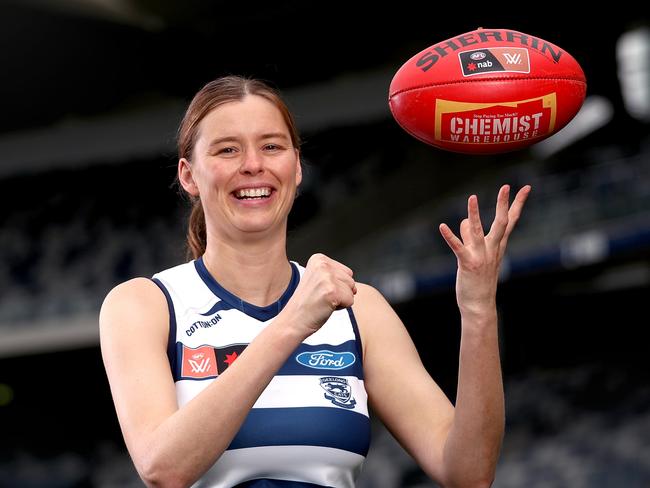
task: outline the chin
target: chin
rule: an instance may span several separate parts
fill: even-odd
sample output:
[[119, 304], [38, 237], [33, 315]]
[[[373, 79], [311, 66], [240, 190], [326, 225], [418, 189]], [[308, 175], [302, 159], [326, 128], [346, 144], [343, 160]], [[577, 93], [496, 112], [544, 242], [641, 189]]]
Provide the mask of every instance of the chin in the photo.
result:
[[[239, 231], [246, 233], [259, 233], [272, 231], [274, 228], [279, 229], [279, 225], [275, 222], [263, 221], [252, 221], [248, 220], [250, 221], [240, 223], [236, 226]], [[281, 227], [284, 229], [286, 226]]]

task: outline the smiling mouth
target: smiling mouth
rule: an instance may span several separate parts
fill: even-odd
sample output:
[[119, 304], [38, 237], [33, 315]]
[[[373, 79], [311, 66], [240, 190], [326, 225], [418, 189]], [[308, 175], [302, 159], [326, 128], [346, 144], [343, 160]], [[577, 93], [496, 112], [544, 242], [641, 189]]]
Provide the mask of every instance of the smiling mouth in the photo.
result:
[[264, 187], [260, 188], [250, 188], [240, 189], [233, 192], [235, 197], [240, 200], [260, 200], [271, 197], [270, 196], [273, 190], [269, 187]]

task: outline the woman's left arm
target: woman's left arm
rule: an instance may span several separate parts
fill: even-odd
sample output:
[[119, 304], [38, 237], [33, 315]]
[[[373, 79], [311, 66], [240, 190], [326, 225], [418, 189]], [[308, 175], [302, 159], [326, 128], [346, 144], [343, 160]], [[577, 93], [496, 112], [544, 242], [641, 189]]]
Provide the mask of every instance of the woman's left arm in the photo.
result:
[[423, 367], [411, 340], [398, 317], [378, 293], [369, 287], [360, 287], [354, 306], [364, 342], [364, 369], [366, 386], [371, 404], [387, 427], [418, 462], [426, 473], [445, 487], [489, 487], [493, 480], [504, 430], [504, 399], [498, 347], [496, 301], [496, 291], [500, 266], [509, 236], [517, 221], [530, 190], [529, 186], [522, 188], [509, 209], [509, 186], [503, 186], [499, 193], [495, 218], [488, 236], [484, 235], [479, 215], [477, 197], [471, 196], [468, 201], [468, 217], [460, 225], [461, 241], [444, 223], [440, 227], [441, 233], [458, 259], [456, 294], [461, 316], [461, 338], [458, 385], [455, 409]]
[[450, 480], [458, 480], [459, 486], [490, 486], [493, 480], [503, 436], [505, 420], [504, 397], [498, 345], [496, 295], [500, 267], [506, 248], [508, 239], [520, 215], [531, 188], [528, 184], [520, 190], [509, 209], [509, 185], [503, 185], [498, 194], [495, 218], [488, 234], [484, 235], [483, 227], [480, 219], [477, 196], [473, 195], [468, 198], [468, 217], [461, 222], [460, 229], [461, 239], [455, 236], [446, 224], [440, 224], [440, 231], [457, 258], [458, 266], [456, 285], [456, 295], [461, 317], [461, 337], [458, 385], [454, 420], [444, 447], [443, 458], [446, 473]]

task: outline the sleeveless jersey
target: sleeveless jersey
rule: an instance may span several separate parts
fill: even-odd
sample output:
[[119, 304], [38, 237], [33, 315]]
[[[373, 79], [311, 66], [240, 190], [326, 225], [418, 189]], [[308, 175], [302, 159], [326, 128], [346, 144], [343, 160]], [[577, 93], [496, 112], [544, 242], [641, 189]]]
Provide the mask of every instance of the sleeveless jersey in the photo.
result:
[[[361, 340], [352, 309], [334, 311], [322, 328], [304, 340], [288, 358], [258, 399], [226, 451], [194, 486], [217, 488], [291, 488], [324, 487], [353, 488], [368, 450], [370, 429], [363, 376]], [[212, 276], [200, 258], [156, 274], [152, 278], [166, 296], [170, 314], [168, 355], [175, 384], [179, 408], [196, 396], [222, 373], [285, 306], [298, 284], [304, 268], [293, 262], [291, 283], [278, 301], [264, 308], [245, 302], [222, 287]], [[265, 368], [261, 357], [259, 367]]]

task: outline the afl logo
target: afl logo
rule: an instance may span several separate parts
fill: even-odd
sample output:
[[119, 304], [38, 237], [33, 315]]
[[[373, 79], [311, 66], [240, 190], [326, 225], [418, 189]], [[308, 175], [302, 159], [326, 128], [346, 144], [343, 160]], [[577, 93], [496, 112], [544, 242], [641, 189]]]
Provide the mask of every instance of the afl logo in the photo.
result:
[[297, 362], [304, 366], [316, 369], [339, 370], [346, 368], [355, 363], [356, 359], [355, 354], [348, 352], [343, 352], [339, 353], [326, 350], [322, 350], [314, 352], [305, 352], [298, 354], [295, 358]]
[[485, 52], [481, 51], [478, 51], [471, 54], [470, 57], [472, 60], [477, 61], [484, 59], [486, 56]]

